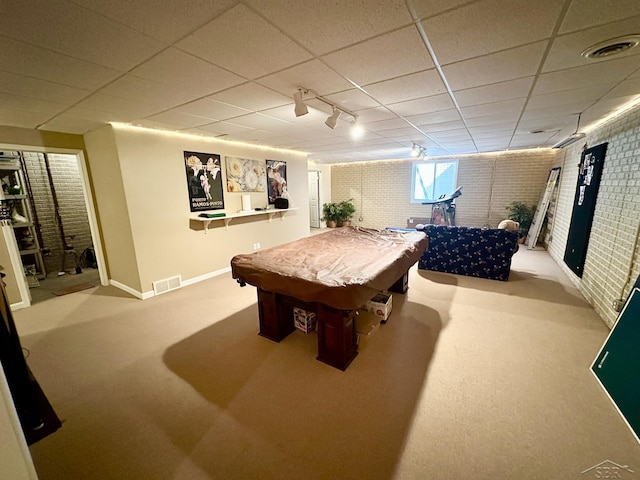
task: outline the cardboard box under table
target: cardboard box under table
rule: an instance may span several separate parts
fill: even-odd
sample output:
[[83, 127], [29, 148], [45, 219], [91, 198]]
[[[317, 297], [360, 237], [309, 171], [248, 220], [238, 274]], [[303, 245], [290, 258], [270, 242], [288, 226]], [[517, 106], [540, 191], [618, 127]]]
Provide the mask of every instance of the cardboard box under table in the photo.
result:
[[388, 319], [392, 309], [392, 295], [388, 293], [381, 292], [368, 301], [366, 306], [368, 311], [373, 313], [379, 318], [382, 323], [386, 323]]
[[342, 227], [278, 246], [248, 254], [237, 255], [231, 259], [232, 276], [243, 286], [248, 283], [257, 287], [260, 335], [277, 342], [282, 340], [295, 330], [293, 308], [299, 308], [316, 314], [318, 337], [318, 360], [344, 371], [357, 355], [357, 341], [355, 321], [356, 310], [381, 291], [387, 290], [405, 293], [409, 271], [428, 247], [428, 240], [425, 234], [417, 231], [405, 232], [369, 229], [358, 227]]

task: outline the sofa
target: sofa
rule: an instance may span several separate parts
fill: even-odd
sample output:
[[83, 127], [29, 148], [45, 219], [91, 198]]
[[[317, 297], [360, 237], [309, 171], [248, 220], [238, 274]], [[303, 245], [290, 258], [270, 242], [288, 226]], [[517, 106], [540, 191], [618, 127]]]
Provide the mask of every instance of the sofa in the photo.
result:
[[425, 232], [429, 239], [429, 246], [420, 259], [418, 265], [419, 269], [436, 271], [503, 281], [507, 281], [509, 277], [512, 256], [518, 251], [518, 232], [501, 229], [491, 229], [456, 226], [432, 225], [419, 225], [417, 229]]

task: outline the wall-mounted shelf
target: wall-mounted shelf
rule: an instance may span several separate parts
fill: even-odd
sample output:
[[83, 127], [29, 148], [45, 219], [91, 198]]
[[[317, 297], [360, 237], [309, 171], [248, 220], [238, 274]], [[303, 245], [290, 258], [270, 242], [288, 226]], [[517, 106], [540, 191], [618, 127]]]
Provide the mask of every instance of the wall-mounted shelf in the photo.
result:
[[203, 223], [205, 233], [208, 233], [208, 229], [211, 222], [224, 221], [225, 229], [228, 229], [229, 225], [233, 219], [251, 217], [266, 215], [270, 223], [275, 216], [279, 216], [281, 220], [286, 212], [291, 211], [298, 210], [299, 206], [286, 209], [272, 209], [257, 211], [242, 211], [235, 213], [228, 213], [223, 217], [206, 218], [200, 217], [197, 214], [191, 217], [191, 220], [198, 221]]

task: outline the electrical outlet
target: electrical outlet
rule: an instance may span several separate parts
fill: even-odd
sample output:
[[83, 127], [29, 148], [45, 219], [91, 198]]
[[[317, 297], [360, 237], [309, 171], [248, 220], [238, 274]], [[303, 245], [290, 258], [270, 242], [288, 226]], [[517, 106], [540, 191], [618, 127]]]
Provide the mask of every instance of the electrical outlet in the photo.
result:
[[253, 244], [253, 250], [257, 250], [260, 249], [260, 243], [258, 242]]
[[613, 309], [617, 312], [619, 312], [623, 309], [624, 305], [624, 301], [621, 299], [617, 299], [613, 301], [612, 305]]

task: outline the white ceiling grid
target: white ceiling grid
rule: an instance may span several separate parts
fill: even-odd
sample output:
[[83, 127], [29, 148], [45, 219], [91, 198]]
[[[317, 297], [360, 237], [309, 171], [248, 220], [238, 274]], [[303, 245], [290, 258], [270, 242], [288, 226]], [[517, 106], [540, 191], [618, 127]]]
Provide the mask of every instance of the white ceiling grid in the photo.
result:
[[[84, 134], [109, 122], [122, 122], [307, 152], [315, 162], [334, 162], [408, 158], [413, 142], [425, 147], [429, 156], [551, 146], [575, 131], [579, 114], [585, 127], [640, 96], [640, 47], [601, 60], [587, 60], [580, 55], [588, 46], [623, 35], [640, 34], [640, 2], [634, 0], [372, 0], [321, 3], [314, 0], [249, 0], [243, 1], [173, 0], [167, 3], [154, 0], [34, 0], [3, 3], [3, 29], [0, 35], [0, 125]], [[358, 142], [349, 136], [350, 115], [342, 115], [333, 131], [323, 124], [331, 107], [306, 95], [310, 114], [295, 118], [292, 96], [301, 85], [355, 114], [367, 133]]]

